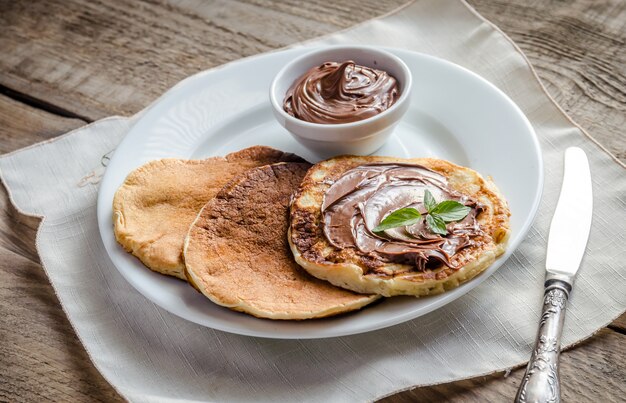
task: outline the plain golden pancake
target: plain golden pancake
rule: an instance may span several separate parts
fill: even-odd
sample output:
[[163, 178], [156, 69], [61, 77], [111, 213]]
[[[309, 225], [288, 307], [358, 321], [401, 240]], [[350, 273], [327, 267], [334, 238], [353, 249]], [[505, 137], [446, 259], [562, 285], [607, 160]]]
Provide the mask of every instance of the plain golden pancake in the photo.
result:
[[310, 166], [305, 163], [281, 163], [252, 169], [233, 180], [205, 205], [190, 228], [184, 247], [185, 270], [189, 283], [216, 304], [263, 318], [278, 319], [307, 319], [324, 317], [358, 309], [375, 300], [377, 296], [362, 295], [333, 286], [327, 282], [314, 278], [297, 265], [292, 256], [286, 238], [290, 199], [293, 192], [297, 189]]
[[[509, 211], [507, 203], [493, 182], [470, 169], [441, 160], [425, 158], [413, 159], [343, 156], [321, 162], [309, 170], [293, 200], [288, 238], [295, 260], [312, 275], [338, 286], [358, 292], [379, 294], [384, 296], [405, 295], [421, 296], [437, 294], [453, 288], [474, 277], [491, 265], [504, 251], [509, 235]], [[406, 225], [384, 230], [380, 227], [391, 214], [399, 221], [411, 210], [418, 218]], [[454, 217], [459, 212], [445, 211], [453, 205], [462, 209], [466, 215]]]
[[113, 203], [113, 213], [114, 231], [117, 241], [129, 252], [136, 256], [149, 268], [160, 273], [185, 279], [182, 255], [183, 242], [190, 226], [199, 211], [225, 184], [236, 176], [252, 168], [285, 161], [303, 161], [300, 157], [264, 146], [256, 146], [232, 153], [224, 157], [215, 157], [201, 160], [162, 159], [149, 162], [130, 173], [115, 195]]

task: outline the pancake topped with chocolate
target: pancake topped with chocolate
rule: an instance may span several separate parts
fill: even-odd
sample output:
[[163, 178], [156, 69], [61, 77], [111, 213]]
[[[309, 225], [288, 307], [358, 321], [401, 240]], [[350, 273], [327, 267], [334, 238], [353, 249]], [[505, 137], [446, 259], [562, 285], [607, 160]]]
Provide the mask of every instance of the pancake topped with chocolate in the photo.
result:
[[346, 156], [331, 159], [315, 165], [306, 176], [292, 204], [289, 241], [296, 260], [311, 274], [339, 286], [360, 292], [381, 294], [385, 296], [400, 295], [418, 296], [439, 293], [454, 287], [478, 274], [491, 264], [504, 251], [509, 232], [509, 210], [506, 202], [492, 182], [483, 178], [475, 171], [442, 160], [430, 159], [404, 159], [381, 157], [356, 157]]

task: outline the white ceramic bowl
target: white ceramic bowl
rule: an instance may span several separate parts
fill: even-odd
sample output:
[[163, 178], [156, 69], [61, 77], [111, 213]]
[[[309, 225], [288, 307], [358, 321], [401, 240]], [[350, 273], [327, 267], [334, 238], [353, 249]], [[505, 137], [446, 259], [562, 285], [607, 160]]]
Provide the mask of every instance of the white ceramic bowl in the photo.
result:
[[[412, 78], [410, 70], [402, 60], [393, 54], [374, 47], [362, 46], [332, 46], [318, 49], [296, 58], [282, 68], [275, 77], [270, 88], [270, 100], [274, 114], [279, 123], [291, 133], [296, 140], [322, 157], [327, 157], [343, 154], [368, 155], [380, 148], [389, 137], [395, 127], [409, 107]], [[312, 123], [293, 117], [284, 111], [283, 106], [285, 95], [294, 82], [311, 68], [329, 61], [341, 62], [347, 60], [352, 60], [357, 64], [385, 71], [397, 79], [401, 96], [390, 108], [372, 117], [355, 122], [336, 124], [326, 124]]]

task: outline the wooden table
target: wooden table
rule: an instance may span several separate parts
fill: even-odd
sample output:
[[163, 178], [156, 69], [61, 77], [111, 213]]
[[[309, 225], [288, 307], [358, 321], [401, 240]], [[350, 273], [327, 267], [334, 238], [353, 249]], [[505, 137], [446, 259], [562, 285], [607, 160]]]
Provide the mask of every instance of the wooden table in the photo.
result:
[[[92, 121], [113, 114], [132, 115], [178, 81], [191, 74], [233, 60], [341, 29], [397, 8], [407, 0], [310, 1], [249, 0], [200, 2], [164, 0], [123, 0], [101, 1], [73, 0], [23, 1], [0, 0], [0, 154], [54, 137]], [[626, 4], [623, 0], [529, 1], [470, 0], [471, 5], [515, 40], [530, 59], [549, 92], [570, 115], [620, 160], [626, 163], [626, 143], [623, 130], [626, 125]], [[38, 219], [22, 215], [11, 206], [4, 186], [0, 187], [0, 367], [0, 401], [38, 401], [44, 399], [67, 401], [122, 400], [94, 368], [70, 325], [40, 265], [34, 243]], [[564, 401], [621, 401], [626, 394], [626, 314], [588, 340], [562, 354], [562, 372]], [[419, 388], [384, 400], [392, 402], [445, 400], [458, 401], [511, 401], [523, 371], [519, 369], [509, 374], [498, 374], [439, 386]]]

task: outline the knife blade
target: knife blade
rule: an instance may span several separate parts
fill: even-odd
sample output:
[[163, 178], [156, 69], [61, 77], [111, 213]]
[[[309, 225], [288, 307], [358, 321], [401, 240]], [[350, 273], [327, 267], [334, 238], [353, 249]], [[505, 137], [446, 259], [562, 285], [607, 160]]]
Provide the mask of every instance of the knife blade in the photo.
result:
[[548, 274], [548, 279], [560, 279], [569, 282], [571, 286], [577, 272], [585, 250], [591, 226], [592, 212], [592, 188], [590, 172], [587, 157], [584, 151], [576, 146], [566, 149], [565, 155], [563, 183], [555, 212], [550, 226], [546, 262], [546, 270]]
[[587, 157], [583, 150], [577, 147], [570, 147], [565, 152], [563, 181], [559, 198], [550, 227], [546, 259], [546, 277], [542, 313], [534, 348], [516, 397], [515, 401], [520, 403], [533, 402], [560, 402], [560, 387], [558, 362], [560, 350], [560, 343], [567, 302], [577, 273], [585, 251], [591, 226], [593, 202], [591, 176]]

